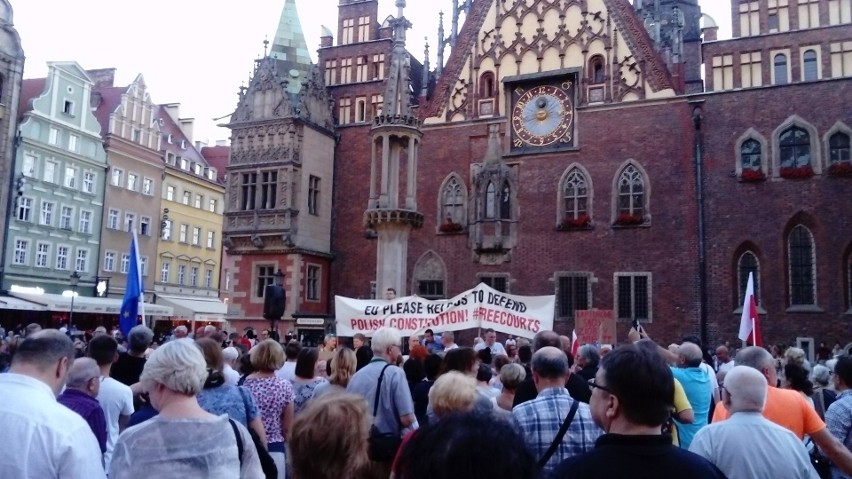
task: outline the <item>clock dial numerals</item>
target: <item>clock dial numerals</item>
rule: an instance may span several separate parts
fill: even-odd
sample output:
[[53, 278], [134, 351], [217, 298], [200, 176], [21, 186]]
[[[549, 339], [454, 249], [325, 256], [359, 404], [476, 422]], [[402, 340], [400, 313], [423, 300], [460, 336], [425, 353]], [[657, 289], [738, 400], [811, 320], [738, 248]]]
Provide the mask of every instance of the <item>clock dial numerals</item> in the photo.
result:
[[[551, 85], [544, 85], [525, 90], [518, 88], [514, 90], [518, 97], [513, 108], [512, 123], [515, 138], [513, 143], [515, 147], [530, 146], [540, 147], [550, 145], [557, 142], [562, 143], [571, 143], [571, 128], [573, 124], [573, 107], [569, 93], [562, 88]], [[563, 86], [568, 84], [570, 88], [570, 82], [563, 82]]]

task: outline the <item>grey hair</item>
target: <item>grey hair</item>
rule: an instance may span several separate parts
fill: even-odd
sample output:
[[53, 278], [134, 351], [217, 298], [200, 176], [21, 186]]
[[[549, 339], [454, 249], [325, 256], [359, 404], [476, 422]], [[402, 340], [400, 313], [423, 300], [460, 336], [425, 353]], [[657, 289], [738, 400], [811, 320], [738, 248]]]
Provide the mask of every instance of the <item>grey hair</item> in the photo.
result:
[[566, 376], [569, 368], [567, 356], [563, 351], [555, 347], [545, 346], [533, 354], [531, 364], [532, 370], [536, 372], [540, 376], [547, 379], [553, 379]]
[[131, 329], [128, 335], [128, 344], [131, 351], [138, 353], [144, 352], [150, 345], [153, 340], [154, 334], [152, 330], [146, 326], [142, 325], [137, 325]]
[[375, 354], [385, 356], [388, 348], [392, 346], [401, 346], [402, 339], [402, 335], [399, 329], [388, 327], [384, 327], [377, 330], [372, 337], [371, 347], [374, 353]]
[[594, 345], [590, 344], [582, 345], [578, 350], [578, 356], [582, 357], [590, 362], [592, 366], [597, 366], [600, 360], [600, 356], [598, 350]]
[[96, 378], [100, 376], [100, 369], [94, 359], [85, 357], [75, 359], [69, 371], [66, 383], [66, 388], [79, 389], [85, 387], [86, 383], [93, 378]]
[[200, 349], [193, 340], [187, 338], [168, 342], [154, 351], [145, 364], [140, 380], [147, 391], [157, 384], [161, 384], [172, 391], [191, 396], [197, 395], [202, 389], [208, 374], [206, 361]]
[[514, 363], [510, 363], [501, 368], [499, 376], [501, 382], [504, 388], [511, 390], [515, 390], [526, 377], [525, 369], [521, 365]]
[[223, 356], [226, 361], [231, 362], [235, 360], [239, 357], [239, 351], [234, 347], [228, 347], [223, 349]]
[[754, 368], [747, 366], [736, 366], [727, 373], [725, 380], [725, 389], [730, 392], [731, 412], [749, 411], [754, 412], [762, 412], [765, 406], [767, 391], [767, 384], [766, 379], [761, 372]]
[[184, 333], [188, 333], [188, 328], [184, 325], [180, 325], [175, 328], [175, 332], [180, 331], [181, 331]]
[[691, 367], [699, 367], [703, 358], [701, 350], [699, 346], [690, 342], [684, 342], [678, 349], [678, 354], [683, 357], [687, 365]]
[[440, 333], [443, 340], [444, 336], [445, 337], [451, 341], [454, 341], [454, 333], [451, 331], [447, 331]]
[[819, 364], [813, 367], [812, 376], [813, 381], [822, 387], [827, 387], [829, 383], [831, 370], [829, 367]]
[[761, 347], [752, 346], [741, 349], [735, 357], [735, 365], [747, 366], [762, 372], [766, 367], [773, 367], [773, 360], [772, 356], [768, 351]]

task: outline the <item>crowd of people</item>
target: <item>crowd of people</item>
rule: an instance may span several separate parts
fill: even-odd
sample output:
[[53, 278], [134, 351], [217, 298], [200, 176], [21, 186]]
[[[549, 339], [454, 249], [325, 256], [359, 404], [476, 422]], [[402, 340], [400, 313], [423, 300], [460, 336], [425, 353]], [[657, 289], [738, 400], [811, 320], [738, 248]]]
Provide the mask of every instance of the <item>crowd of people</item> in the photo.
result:
[[229, 335], [209, 326], [192, 332], [182, 326], [158, 338], [147, 326], [136, 326], [125, 338], [101, 328], [86, 334], [31, 325], [4, 339], [0, 351], [6, 359], [6, 374], [0, 374], [0, 427], [12, 447], [0, 448], [3, 478], [176, 478], [180, 477], [300, 479], [551, 478], [769, 478], [852, 478], [852, 357], [822, 345], [811, 365], [800, 348], [718, 346], [711, 355], [694, 336], [668, 346], [658, 345], [643, 328], [631, 329], [624, 343], [613, 348], [588, 343], [573, 351], [570, 338], [542, 330], [531, 339], [509, 337], [502, 343], [490, 328], [469, 347], [457, 345], [454, 333], [428, 331], [405, 339], [397, 329], [381, 328], [370, 337], [356, 335], [348, 347], [329, 334], [321, 348], [307, 347], [292, 339], [279, 342], [268, 330], [255, 335]]

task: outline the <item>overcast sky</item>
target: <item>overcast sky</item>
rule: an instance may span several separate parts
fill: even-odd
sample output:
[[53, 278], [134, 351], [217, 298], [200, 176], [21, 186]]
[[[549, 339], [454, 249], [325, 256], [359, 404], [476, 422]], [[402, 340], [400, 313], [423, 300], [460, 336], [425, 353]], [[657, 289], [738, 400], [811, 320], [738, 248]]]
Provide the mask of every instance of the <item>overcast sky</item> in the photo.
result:
[[[85, 69], [117, 67], [117, 85], [128, 85], [140, 72], [144, 76], [153, 100], [158, 103], [181, 102], [181, 116], [196, 118], [195, 139], [213, 142], [228, 138], [228, 129], [216, 128], [213, 118], [227, 116], [235, 109], [239, 87], [248, 80], [254, 59], [262, 54], [264, 37], [273, 38], [285, 0], [242, 0], [236, 3], [219, 3], [200, 0], [150, 0], [134, 3], [123, 0], [11, 0], [15, 26], [20, 34], [26, 55], [25, 78], [44, 77], [48, 61], [77, 61]], [[406, 15], [414, 25], [408, 33], [409, 51], [418, 58], [423, 57], [424, 37], [428, 38], [434, 68], [438, 10], [451, 11], [452, 0], [408, 0]], [[296, 0], [309, 50], [318, 48], [321, 24], [336, 32], [338, 0]], [[730, 0], [700, 0], [705, 12], [720, 24], [720, 38], [730, 38]], [[396, 14], [393, 0], [379, 0], [379, 19]], [[449, 17], [444, 25], [449, 33]]]

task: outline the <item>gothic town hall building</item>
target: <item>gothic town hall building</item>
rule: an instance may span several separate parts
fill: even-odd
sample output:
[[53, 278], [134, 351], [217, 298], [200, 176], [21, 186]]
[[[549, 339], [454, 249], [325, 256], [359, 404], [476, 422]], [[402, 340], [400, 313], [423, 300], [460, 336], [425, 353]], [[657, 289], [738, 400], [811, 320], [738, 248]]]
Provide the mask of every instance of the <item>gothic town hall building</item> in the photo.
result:
[[233, 324], [262, 324], [263, 288], [280, 278], [288, 297], [281, 331], [314, 338], [333, 328], [333, 295], [365, 298], [380, 295], [387, 288], [431, 298], [451, 297], [481, 282], [516, 295], [556, 294], [555, 330], [570, 334], [577, 309], [614, 309], [622, 334], [636, 318], [656, 339], [667, 342], [692, 333], [710, 342], [735, 341], [746, 279], [753, 272], [765, 343], [835, 343], [849, 338], [852, 306], [852, 0], [730, 0], [734, 38], [718, 41], [716, 22], [701, 12], [697, 0], [446, 0], [449, 26], [440, 25], [435, 66], [422, 53], [405, 50], [406, 2], [367, 0], [339, 0], [337, 32], [324, 31], [316, 65], [311, 62], [293, 0], [286, 0], [279, 30], [254, 72], [228, 125], [232, 130], [225, 232], [228, 293]]

